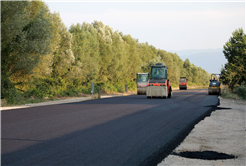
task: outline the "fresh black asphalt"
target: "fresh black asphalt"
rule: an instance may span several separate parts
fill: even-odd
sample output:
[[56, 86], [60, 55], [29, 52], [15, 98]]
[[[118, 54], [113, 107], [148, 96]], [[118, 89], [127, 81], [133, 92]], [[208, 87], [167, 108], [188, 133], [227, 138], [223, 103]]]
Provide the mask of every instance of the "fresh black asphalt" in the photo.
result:
[[194, 126], [199, 121], [210, 114], [213, 109], [218, 103], [218, 97], [215, 95], [207, 95], [207, 90], [174, 90], [172, 98], [164, 99], [158, 98], [148, 99], [143, 95], [134, 95], [85, 101], [74, 103], [44, 106], [1, 111], [1, 159], [2, 165], [82, 165], [110, 166], [127, 165], [155, 165], [160, 162], [165, 157], [185, 138]]

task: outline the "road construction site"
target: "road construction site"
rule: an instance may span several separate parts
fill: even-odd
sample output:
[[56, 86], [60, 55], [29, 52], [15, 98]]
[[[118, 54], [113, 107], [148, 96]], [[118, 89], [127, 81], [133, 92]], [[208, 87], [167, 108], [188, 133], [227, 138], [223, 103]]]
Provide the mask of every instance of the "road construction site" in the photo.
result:
[[[72, 99], [26, 105], [18, 108], [16, 107], [1, 108], [2, 112], [2, 165], [31, 164], [68, 164], [72, 165], [81, 164], [93, 165], [97, 164], [104, 165], [112, 164], [125, 165], [157, 165], [161, 166], [172, 165], [245, 165], [245, 119], [246, 105], [245, 101], [239, 100], [235, 101], [221, 98], [216, 95], [207, 95], [207, 90], [187, 90], [183, 91], [175, 90], [171, 99], [165, 99], [159, 98], [147, 99], [145, 95], [113, 96], [106, 96], [101, 99], [92, 100], [88, 98]], [[101, 112], [102, 108], [105, 112]]]

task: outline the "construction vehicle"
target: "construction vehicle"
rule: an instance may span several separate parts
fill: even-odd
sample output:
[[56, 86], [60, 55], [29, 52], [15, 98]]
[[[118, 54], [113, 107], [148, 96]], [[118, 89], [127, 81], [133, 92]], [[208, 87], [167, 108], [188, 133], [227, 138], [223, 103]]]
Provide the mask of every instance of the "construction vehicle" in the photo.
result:
[[[208, 89], [208, 94], [210, 95], [215, 94], [220, 95], [221, 93], [221, 85], [219, 81], [220, 79], [220, 74], [213, 74], [215, 73], [211, 74], [211, 77], [210, 83]], [[219, 75], [219, 78], [216, 76]], [[214, 75], [214, 78], [211, 78], [213, 77]]]
[[146, 88], [148, 84], [149, 80], [149, 73], [137, 73], [136, 76], [137, 91], [137, 95], [145, 95], [146, 93]]
[[181, 89], [179, 90], [183, 89], [187, 90], [187, 78], [185, 77], [180, 77], [179, 89]]
[[168, 78], [168, 67], [164, 65], [162, 64], [164, 63], [156, 63], [155, 65], [151, 66], [151, 79], [150, 79], [146, 90], [146, 94], [147, 98], [159, 97], [164, 98], [171, 98], [172, 94], [172, 87], [169, 79]]

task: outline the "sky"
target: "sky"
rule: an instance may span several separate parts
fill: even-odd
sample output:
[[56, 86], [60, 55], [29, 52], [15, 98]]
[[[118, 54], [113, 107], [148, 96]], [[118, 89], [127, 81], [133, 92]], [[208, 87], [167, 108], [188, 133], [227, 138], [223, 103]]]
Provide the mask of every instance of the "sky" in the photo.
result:
[[124, 34], [130, 34], [133, 38], [138, 39], [140, 43], [148, 42], [148, 44], [167, 51], [174, 50], [207, 49], [213, 49], [222, 48], [232, 35], [232, 32], [239, 28], [243, 28], [245, 32], [245, 0], [224, 1], [220, 0], [214, 1], [205, 0], [189, 1], [182, 0], [176, 1], [167, 1], [163, 0], [155, 1], [118, 1], [114, 0], [108, 1], [84, 1], [80, 0], [74, 1], [54, 1], [44, 0], [49, 7], [51, 12], [59, 12], [64, 24], [69, 28], [73, 24], [81, 23], [85, 22], [92, 23], [94, 20], [101, 21], [106, 25], [112, 27], [114, 31], [118, 30]]

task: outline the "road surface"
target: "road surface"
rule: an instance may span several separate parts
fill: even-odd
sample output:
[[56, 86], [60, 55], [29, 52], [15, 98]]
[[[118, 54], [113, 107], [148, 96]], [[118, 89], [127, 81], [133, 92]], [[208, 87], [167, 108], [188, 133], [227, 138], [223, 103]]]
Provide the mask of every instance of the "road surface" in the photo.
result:
[[64, 104], [34, 107], [2, 111], [1, 114], [2, 127], [1, 144], [1, 154], [2, 165], [98, 165], [102, 166], [119, 165], [156, 165], [176, 147], [188, 134], [194, 126], [197, 123], [206, 116], [210, 114], [214, 107], [218, 102], [218, 96], [207, 95], [207, 90], [174, 90], [172, 99], [148, 99], [143, 95], [135, 95], [109, 98]]

